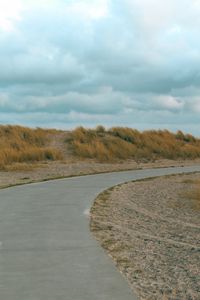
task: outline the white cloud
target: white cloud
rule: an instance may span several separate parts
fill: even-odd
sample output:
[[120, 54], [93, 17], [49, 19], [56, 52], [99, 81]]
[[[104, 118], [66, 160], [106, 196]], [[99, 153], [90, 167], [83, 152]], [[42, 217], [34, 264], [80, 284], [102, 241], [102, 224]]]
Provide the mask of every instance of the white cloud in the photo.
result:
[[200, 96], [193, 96], [195, 97], [188, 98], [187, 101], [187, 108], [188, 110], [193, 112], [194, 113], [200, 113]]
[[16, 30], [15, 23], [23, 19], [23, 14], [30, 12], [35, 9], [46, 9], [46, 10], [58, 8], [70, 15], [75, 15], [75, 16], [87, 19], [98, 19], [107, 16], [109, 12], [109, 0], [97, 0], [91, 1], [85, 0], [79, 1], [81, 0], [74, 1], [70, 0], [65, 2], [61, 0], [0, 0], [0, 29], [7, 32], [11, 32]]
[[200, 101], [199, 103], [195, 103], [192, 108], [193, 108], [193, 111], [197, 113], [197, 112], [200, 113]]
[[181, 27], [178, 25], [174, 25], [168, 30], [168, 34], [171, 35], [177, 35], [181, 33], [182, 31]]
[[20, 16], [23, 9], [23, 8], [22, 4], [20, 0], [0, 0], [0, 30], [7, 31], [7, 32], [14, 31], [15, 29], [15, 25], [14, 25], [16, 21], [20, 21], [21, 19], [21, 17]]
[[76, 15], [80, 15], [80, 16], [85, 18], [86, 19], [98, 19], [107, 16], [109, 12], [108, 1], [109, 0], [98, 0], [90, 1], [84, 0], [86, 1], [82, 1], [78, 0], [80, 1], [72, 1], [70, 5], [66, 5], [66, 11], [69, 13]]
[[65, 0], [67, 1], [59, 0], [21, 0], [24, 10], [29, 11], [40, 8], [41, 9], [45, 9], [47, 10], [51, 9], [55, 10], [60, 9], [64, 13], [82, 18], [89, 19], [98, 19], [107, 16], [109, 12], [109, 4], [110, 0]]
[[146, 33], [150, 33], [159, 31], [168, 26], [169, 22], [173, 21], [175, 16], [176, 16], [178, 6], [180, 10], [180, 8], [177, 2], [177, 1], [172, 0], [164, 1], [165, 2], [158, 0], [126, 0], [128, 3], [131, 9], [133, 14], [137, 16], [140, 25]]
[[160, 95], [155, 98], [155, 102], [158, 106], [158, 108], [162, 108], [162, 109], [175, 111], [180, 110], [183, 108], [184, 104], [185, 103], [181, 100], [174, 97], [170, 95]]

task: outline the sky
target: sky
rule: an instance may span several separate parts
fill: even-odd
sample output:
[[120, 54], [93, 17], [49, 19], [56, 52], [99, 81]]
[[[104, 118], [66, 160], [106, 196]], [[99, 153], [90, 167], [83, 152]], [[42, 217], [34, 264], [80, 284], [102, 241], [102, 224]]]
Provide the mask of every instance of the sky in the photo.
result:
[[174, 131], [179, 129], [199, 136], [200, 106], [200, 0], [78, 0], [0, 0], [0, 124], [19, 124], [34, 127], [73, 128], [82, 125], [90, 128], [100, 124], [108, 127], [113, 126], [125, 126], [141, 129], [168, 129]]

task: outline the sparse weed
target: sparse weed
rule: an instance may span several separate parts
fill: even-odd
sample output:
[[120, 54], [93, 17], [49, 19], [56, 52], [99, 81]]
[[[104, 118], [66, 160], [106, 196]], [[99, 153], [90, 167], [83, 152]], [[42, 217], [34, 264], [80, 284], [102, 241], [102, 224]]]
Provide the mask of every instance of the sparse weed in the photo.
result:
[[188, 188], [187, 188], [181, 193], [182, 199], [183, 197], [185, 201], [186, 199], [186, 205], [187, 205], [191, 208], [195, 210], [200, 210], [200, 180], [198, 179], [194, 180], [188, 179], [186, 179], [182, 182], [188, 185]]

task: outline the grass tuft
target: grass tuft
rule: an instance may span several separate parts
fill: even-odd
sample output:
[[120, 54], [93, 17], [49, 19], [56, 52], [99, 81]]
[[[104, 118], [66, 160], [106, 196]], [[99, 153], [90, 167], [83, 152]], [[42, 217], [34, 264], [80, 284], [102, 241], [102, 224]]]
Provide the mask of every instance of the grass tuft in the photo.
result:
[[69, 133], [67, 141], [71, 147], [73, 154], [81, 158], [92, 158], [101, 161], [113, 161], [121, 159], [152, 160], [164, 158], [165, 159], [194, 159], [200, 157], [200, 140], [189, 134], [185, 134], [179, 131], [175, 134], [170, 132], [167, 130], [157, 130], [159, 131], [152, 130], [141, 132], [135, 129], [118, 127], [114, 127], [107, 130], [102, 126], [98, 125], [96, 129], [88, 129], [81, 127], [79, 127]]
[[62, 159], [62, 153], [56, 149], [48, 147], [49, 135], [53, 133], [48, 130], [44, 130], [39, 128], [35, 129], [32, 129], [19, 126], [0, 126], [0, 170], [9, 169], [8, 165], [9, 166], [13, 164], [18, 165], [15, 163], [30, 163], [49, 160], [55, 160]]

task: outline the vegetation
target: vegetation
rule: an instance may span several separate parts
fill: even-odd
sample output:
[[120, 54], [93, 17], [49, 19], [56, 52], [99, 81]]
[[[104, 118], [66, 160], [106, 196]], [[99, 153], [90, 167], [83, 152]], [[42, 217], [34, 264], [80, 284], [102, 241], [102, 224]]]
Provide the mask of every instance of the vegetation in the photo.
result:
[[200, 140], [189, 134], [185, 134], [179, 130], [176, 134], [170, 132], [167, 130], [157, 130], [159, 131], [152, 130], [141, 132], [137, 130], [129, 128], [116, 127], [106, 130], [103, 126], [99, 126], [95, 129], [87, 129], [80, 127], [70, 132], [66, 141], [71, 147], [73, 154], [81, 158], [92, 158], [97, 159], [100, 161], [113, 161], [118, 159], [153, 160], [161, 158], [172, 159], [194, 159], [200, 157]]
[[54, 133], [54, 131], [45, 130], [41, 129], [32, 129], [19, 126], [0, 126], [0, 169], [6, 169], [10, 165], [14, 163], [26, 163], [43, 161], [48, 160], [56, 160], [62, 158], [62, 155], [58, 150], [48, 147], [49, 134]]
[[[0, 126], [0, 170], [10, 170], [34, 168], [36, 162], [56, 160], [60, 160], [69, 155], [74, 156], [78, 159], [85, 159], [83, 158], [95, 159], [101, 162], [113, 162], [119, 160], [133, 159], [137, 161], [143, 160], [148, 161], [162, 158], [173, 159], [194, 159], [200, 157], [200, 140], [189, 134], [185, 134], [180, 131], [174, 134], [166, 130], [153, 130], [141, 132], [137, 130], [129, 128], [115, 127], [106, 130], [103, 126], [99, 126], [95, 129], [88, 129], [79, 127], [69, 132], [58, 131], [56, 130], [32, 129], [19, 126]], [[63, 141], [65, 135], [67, 146]]]

